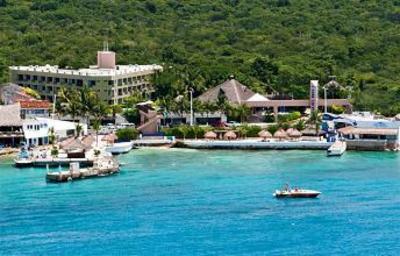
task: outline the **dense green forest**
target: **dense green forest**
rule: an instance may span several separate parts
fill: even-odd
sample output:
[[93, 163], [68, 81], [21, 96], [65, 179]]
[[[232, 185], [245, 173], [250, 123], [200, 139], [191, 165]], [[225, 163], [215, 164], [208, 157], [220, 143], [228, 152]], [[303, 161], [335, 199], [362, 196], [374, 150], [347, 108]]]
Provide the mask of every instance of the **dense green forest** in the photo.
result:
[[168, 70], [157, 82], [165, 87], [160, 90], [173, 94], [189, 85], [195, 88], [197, 94], [222, 81], [232, 74], [256, 91], [272, 91], [289, 94], [295, 97], [307, 97], [309, 79], [319, 79], [324, 84], [333, 74], [344, 88], [330, 92], [344, 97], [350, 93], [357, 108], [379, 111], [388, 114], [400, 113], [400, 0], [183, 0], [0, 0], [0, 78], [2, 82], [8, 80], [8, 65], [31, 64], [55, 64], [60, 66], [81, 67], [95, 63], [95, 52], [100, 49], [104, 40], [108, 41], [111, 49], [117, 52], [119, 64], [134, 63], [164, 63]]

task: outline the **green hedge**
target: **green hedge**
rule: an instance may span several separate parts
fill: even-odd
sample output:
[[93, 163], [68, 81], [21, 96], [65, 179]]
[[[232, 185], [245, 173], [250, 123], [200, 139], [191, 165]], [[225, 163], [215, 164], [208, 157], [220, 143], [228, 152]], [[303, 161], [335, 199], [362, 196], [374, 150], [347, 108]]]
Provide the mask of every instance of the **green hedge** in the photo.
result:
[[139, 133], [136, 128], [124, 128], [122, 129], [118, 129], [116, 133], [117, 137], [118, 137], [118, 141], [123, 141], [121, 142], [127, 141], [136, 140]]

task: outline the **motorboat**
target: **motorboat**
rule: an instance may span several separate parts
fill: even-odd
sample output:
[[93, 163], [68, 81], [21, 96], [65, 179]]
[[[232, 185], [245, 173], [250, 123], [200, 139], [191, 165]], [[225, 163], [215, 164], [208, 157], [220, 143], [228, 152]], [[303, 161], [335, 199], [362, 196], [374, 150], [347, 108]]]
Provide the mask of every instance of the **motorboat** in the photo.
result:
[[347, 147], [347, 145], [345, 141], [336, 141], [335, 143], [331, 145], [327, 151], [327, 156], [340, 156], [346, 151]]
[[321, 193], [321, 192], [313, 190], [303, 189], [297, 188], [291, 189], [287, 186], [281, 190], [276, 190], [274, 194], [273, 192], [273, 196], [277, 198], [314, 198], [318, 197]]
[[111, 145], [106, 147], [105, 151], [114, 154], [119, 154], [128, 153], [131, 149], [132, 151], [133, 146], [133, 142], [116, 142], [118, 143], [114, 143]]
[[14, 159], [14, 163], [16, 167], [26, 167], [32, 165], [32, 161], [33, 162], [29, 155], [29, 151], [24, 147], [23, 147], [17, 157], [17, 158]]

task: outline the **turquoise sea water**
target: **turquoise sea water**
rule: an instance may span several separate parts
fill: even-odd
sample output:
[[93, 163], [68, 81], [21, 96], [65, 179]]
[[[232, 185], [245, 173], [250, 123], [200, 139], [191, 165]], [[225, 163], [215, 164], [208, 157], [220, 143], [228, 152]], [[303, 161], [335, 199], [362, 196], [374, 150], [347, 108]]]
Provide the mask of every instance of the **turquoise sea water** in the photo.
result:
[[[111, 177], [78, 181], [64, 184], [46, 184], [44, 169], [14, 169], [10, 161], [1, 160], [0, 169], [0, 255], [398, 255], [400, 248], [400, 153], [347, 152], [340, 158], [327, 158], [324, 151], [208, 151], [143, 149], [121, 156], [120, 160], [126, 163], [120, 174]], [[287, 182], [324, 192], [319, 199], [279, 200], [272, 198], [272, 192]]]

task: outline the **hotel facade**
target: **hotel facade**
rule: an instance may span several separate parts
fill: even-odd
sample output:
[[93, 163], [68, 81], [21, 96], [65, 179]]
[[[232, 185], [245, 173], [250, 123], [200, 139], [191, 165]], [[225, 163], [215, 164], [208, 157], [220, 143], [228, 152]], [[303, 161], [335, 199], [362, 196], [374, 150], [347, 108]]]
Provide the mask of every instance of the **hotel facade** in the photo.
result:
[[76, 89], [87, 87], [93, 90], [99, 95], [101, 99], [110, 104], [116, 104], [120, 103], [135, 92], [150, 95], [153, 90], [152, 83], [152, 77], [163, 70], [162, 66], [158, 65], [116, 65], [116, 60], [115, 53], [110, 51], [99, 51], [97, 54], [97, 65], [75, 70], [69, 69], [62, 69], [57, 66], [46, 65], [44, 66], [10, 66], [10, 81], [21, 86], [29, 87], [37, 91], [41, 95], [42, 99], [46, 99], [52, 101], [58, 90], [62, 87]]

